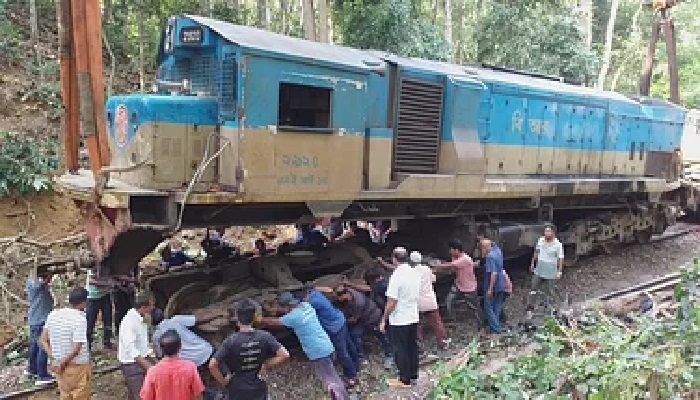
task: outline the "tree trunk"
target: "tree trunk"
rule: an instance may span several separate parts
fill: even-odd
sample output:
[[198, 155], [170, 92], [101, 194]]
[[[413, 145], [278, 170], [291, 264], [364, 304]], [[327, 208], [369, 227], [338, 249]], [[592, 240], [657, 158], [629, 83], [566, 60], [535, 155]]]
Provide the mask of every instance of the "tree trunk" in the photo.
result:
[[593, 0], [581, 0], [580, 3], [581, 14], [582, 12], [581, 19], [580, 30], [585, 43], [588, 49], [592, 49], [593, 29]]
[[32, 43], [36, 43], [38, 39], [38, 28], [37, 7], [36, 0], [29, 0], [30, 16], [30, 39]]
[[610, 64], [612, 53], [612, 46], [616, 16], [619, 6], [619, 0], [612, 0], [611, 9], [606, 31], [606, 37], [605, 50], [601, 67], [596, 87], [602, 91], [604, 88], [605, 79], [607, 75]]
[[452, 39], [453, 39], [452, 12], [452, 0], [445, 0], [444, 7], [444, 13], [445, 17], [444, 22], [444, 33], [445, 39], [450, 49], [450, 59], [454, 61], [454, 45]]
[[315, 25], [315, 13], [313, 5], [313, 0], [303, 0], [302, 11], [302, 18], [304, 38], [310, 40], [316, 40]]
[[139, 89], [142, 94], [145, 90], [145, 31], [145, 18], [139, 15], [138, 22], [139, 48], [139, 59], [138, 63], [139, 77]]
[[452, 49], [453, 59], [456, 63], [462, 63], [464, 60], [464, 45], [463, 41], [464, 33], [463, 23], [464, 13], [464, 0], [457, 0], [455, 7], [455, 18], [457, 25], [456, 30], [454, 30]]
[[329, 17], [328, 10], [328, 5], [327, 0], [318, 0], [319, 16], [319, 42], [330, 43]]
[[280, 25], [281, 33], [287, 35], [289, 32], [288, 24], [289, 26], [289, 15], [288, 4], [289, 0], [280, 0], [280, 20], [281, 24]]
[[257, 0], [257, 7], [258, 27], [265, 29], [269, 29], [269, 10], [267, 0]]

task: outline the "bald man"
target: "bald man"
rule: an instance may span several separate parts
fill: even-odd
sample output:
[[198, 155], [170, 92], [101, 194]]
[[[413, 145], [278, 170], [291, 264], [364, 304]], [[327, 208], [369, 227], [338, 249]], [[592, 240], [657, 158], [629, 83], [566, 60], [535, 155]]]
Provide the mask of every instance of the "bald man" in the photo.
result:
[[501, 332], [500, 317], [503, 307], [505, 299], [505, 283], [503, 271], [503, 256], [500, 248], [487, 238], [480, 241], [480, 249], [483, 256], [484, 276], [484, 280], [483, 284], [484, 290], [484, 312], [489, 330], [491, 334], [497, 334]]

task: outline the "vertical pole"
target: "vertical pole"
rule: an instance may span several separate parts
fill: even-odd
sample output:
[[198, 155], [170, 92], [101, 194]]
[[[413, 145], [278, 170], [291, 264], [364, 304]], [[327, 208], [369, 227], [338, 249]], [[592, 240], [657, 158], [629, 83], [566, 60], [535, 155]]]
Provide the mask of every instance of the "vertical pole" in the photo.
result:
[[639, 86], [639, 94], [645, 96], [649, 96], [651, 76], [652, 74], [653, 64], [656, 47], [660, 31], [660, 23], [657, 17], [655, 16], [652, 23], [652, 31], [646, 60], [643, 68]]
[[680, 104], [677, 57], [675, 35], [675, 28], [673, 20], [671, 16], [667, 16], [665, 10], [662, 10], [662, 16], [664, 19], [663, 23], [665, 40], [666, 44], [668, 64], [669, 73], [670, 95], [670, 100], [675, 104]]
[[71, 1], [73, 36], [73, 44], [74, 44], [78, 93], [80, 114], [80, 124], [86, 140], [88, 151], [90, 167], [95, 177], [101, 168], [100, 148], [96, 133], [92, 95], [92, 91], [89, 67], [89, 57], [86, 21], [86, 1], [82, 0]]
[[87, 37], [88, 57], [88, 67], [91, 79], [94, 119], [96, 126], [96, 141], [98, 142], [100, 166], [109, 166], [109, 150], [107, 138], [105, 113], [104, 108], [105, 103], [103, 65], [102, 48], [102, 40], [101, 17], [99, 4], [99, 0], [87, 0], [85, 11], [85, 22]]
[[77, 83], [75, 79], [75, 63], [72, 42], [72, 24], [70, 0], [56, 0], [58, 33], [59, 35], [59, 59], [60, 71], [61, 93], [64, 109], [63, 125], [62, 129], [63, 133], [64, 160], [67, 172], [77, 172], [79, 165], [78, 159], [79, 139], [79, 129], [77, 115], [76, 91], [74, 89]]

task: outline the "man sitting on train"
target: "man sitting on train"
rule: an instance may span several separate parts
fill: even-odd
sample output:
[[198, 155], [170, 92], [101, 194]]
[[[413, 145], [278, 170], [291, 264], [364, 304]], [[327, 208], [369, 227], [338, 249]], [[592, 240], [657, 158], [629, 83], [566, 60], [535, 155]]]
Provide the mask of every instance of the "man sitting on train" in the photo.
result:
[[163, 270], [167, 272], [171, 268], [185, 265], [188, 262], [195, 262], [194, 258], [187, 255], [182, 248], [182, 241], [178, 239], [174, 239], [161, 250], [161, 260], [160, 265]]

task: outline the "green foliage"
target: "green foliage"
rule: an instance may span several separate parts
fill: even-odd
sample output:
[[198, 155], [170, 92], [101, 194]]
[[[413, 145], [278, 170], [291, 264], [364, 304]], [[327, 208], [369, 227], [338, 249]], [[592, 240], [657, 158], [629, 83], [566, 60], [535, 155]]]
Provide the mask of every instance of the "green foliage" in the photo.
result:
[[0, 0], [0, 63], [7, 61], [14, 62], [20, 57], [19, 35], [14, 25], [5, 17], [5, 10], [7, 6], [6, 0]]
[[353, 47], [387, 51], [398, 55], [410, 57], [418, 57], [437, 60], [447, 60], [450, 54], [449, 45], [444, 39], [440, 30], [418, 17], [411, 0], [345, 0], [336, 5], [335, 15], [336, 23], [339, 28], [343, 44]]
[[[691, 299], [698, 296], [697, 282], [700, 277], [700, 263], [695, 259], [694, 266], [681, 271], [682, 281], [675, 289], [675, 297], [680, 306], [675, 320], [638, 319], [633, 330], [598, 314], [594, 325], [575, 328], [565, 328], [550, 320], [536, 339], [539, 349], [535, 354], [518, 357], [493, 374], [487, 374], [478, 370], [485, 360], [474, 343], [470, 347], [470, 360], [462, 369], [448, 371], [441, 377], [430, 397], [434, 399], [524, 399], [540, 398], [551, 399], [568, 398], [572, 386], [587, 399], [631, 399], [655, 389], [657, 393], [649, 398], [679, 399], [691, 389], [700, 387], [700, 306]], [[563, 386], [559, 393], [554, 393], [557, 386]]]
[[58, 79], [59, 69], [58, 63], [54, 60], [45, 60], [39, 61], [32, 59], [26, 67], [27, 72], [36, 79], [31, 82], [30, 92], [25, 95], [25, 99], [45, 104], [49, 107], [49, 118], [56, 120], [60, 119], [62, 111], [62, 102], [60, 90], [60, 83]]
[[493, 2], [489, 10], [480, 17], [477, 23], [479, 27], [474, 34], [474, 40], [477, 44], [475, 61], [511, 67], [586, 81], [594, 75], [597, 60], [595, 54], [585, 47], [578, 29], [576, 17], [571, 14], [571, 9], [562, 5], [536, 3], [530, 6], [516, 2], [512, 4]]
[[0, 132], [0, 196], [35, 193], [52, 190], [50, 174], [58, 168], [60, 162], [57, 152], [59, 147], [55, 139], [37, 139], [9, 132]]

